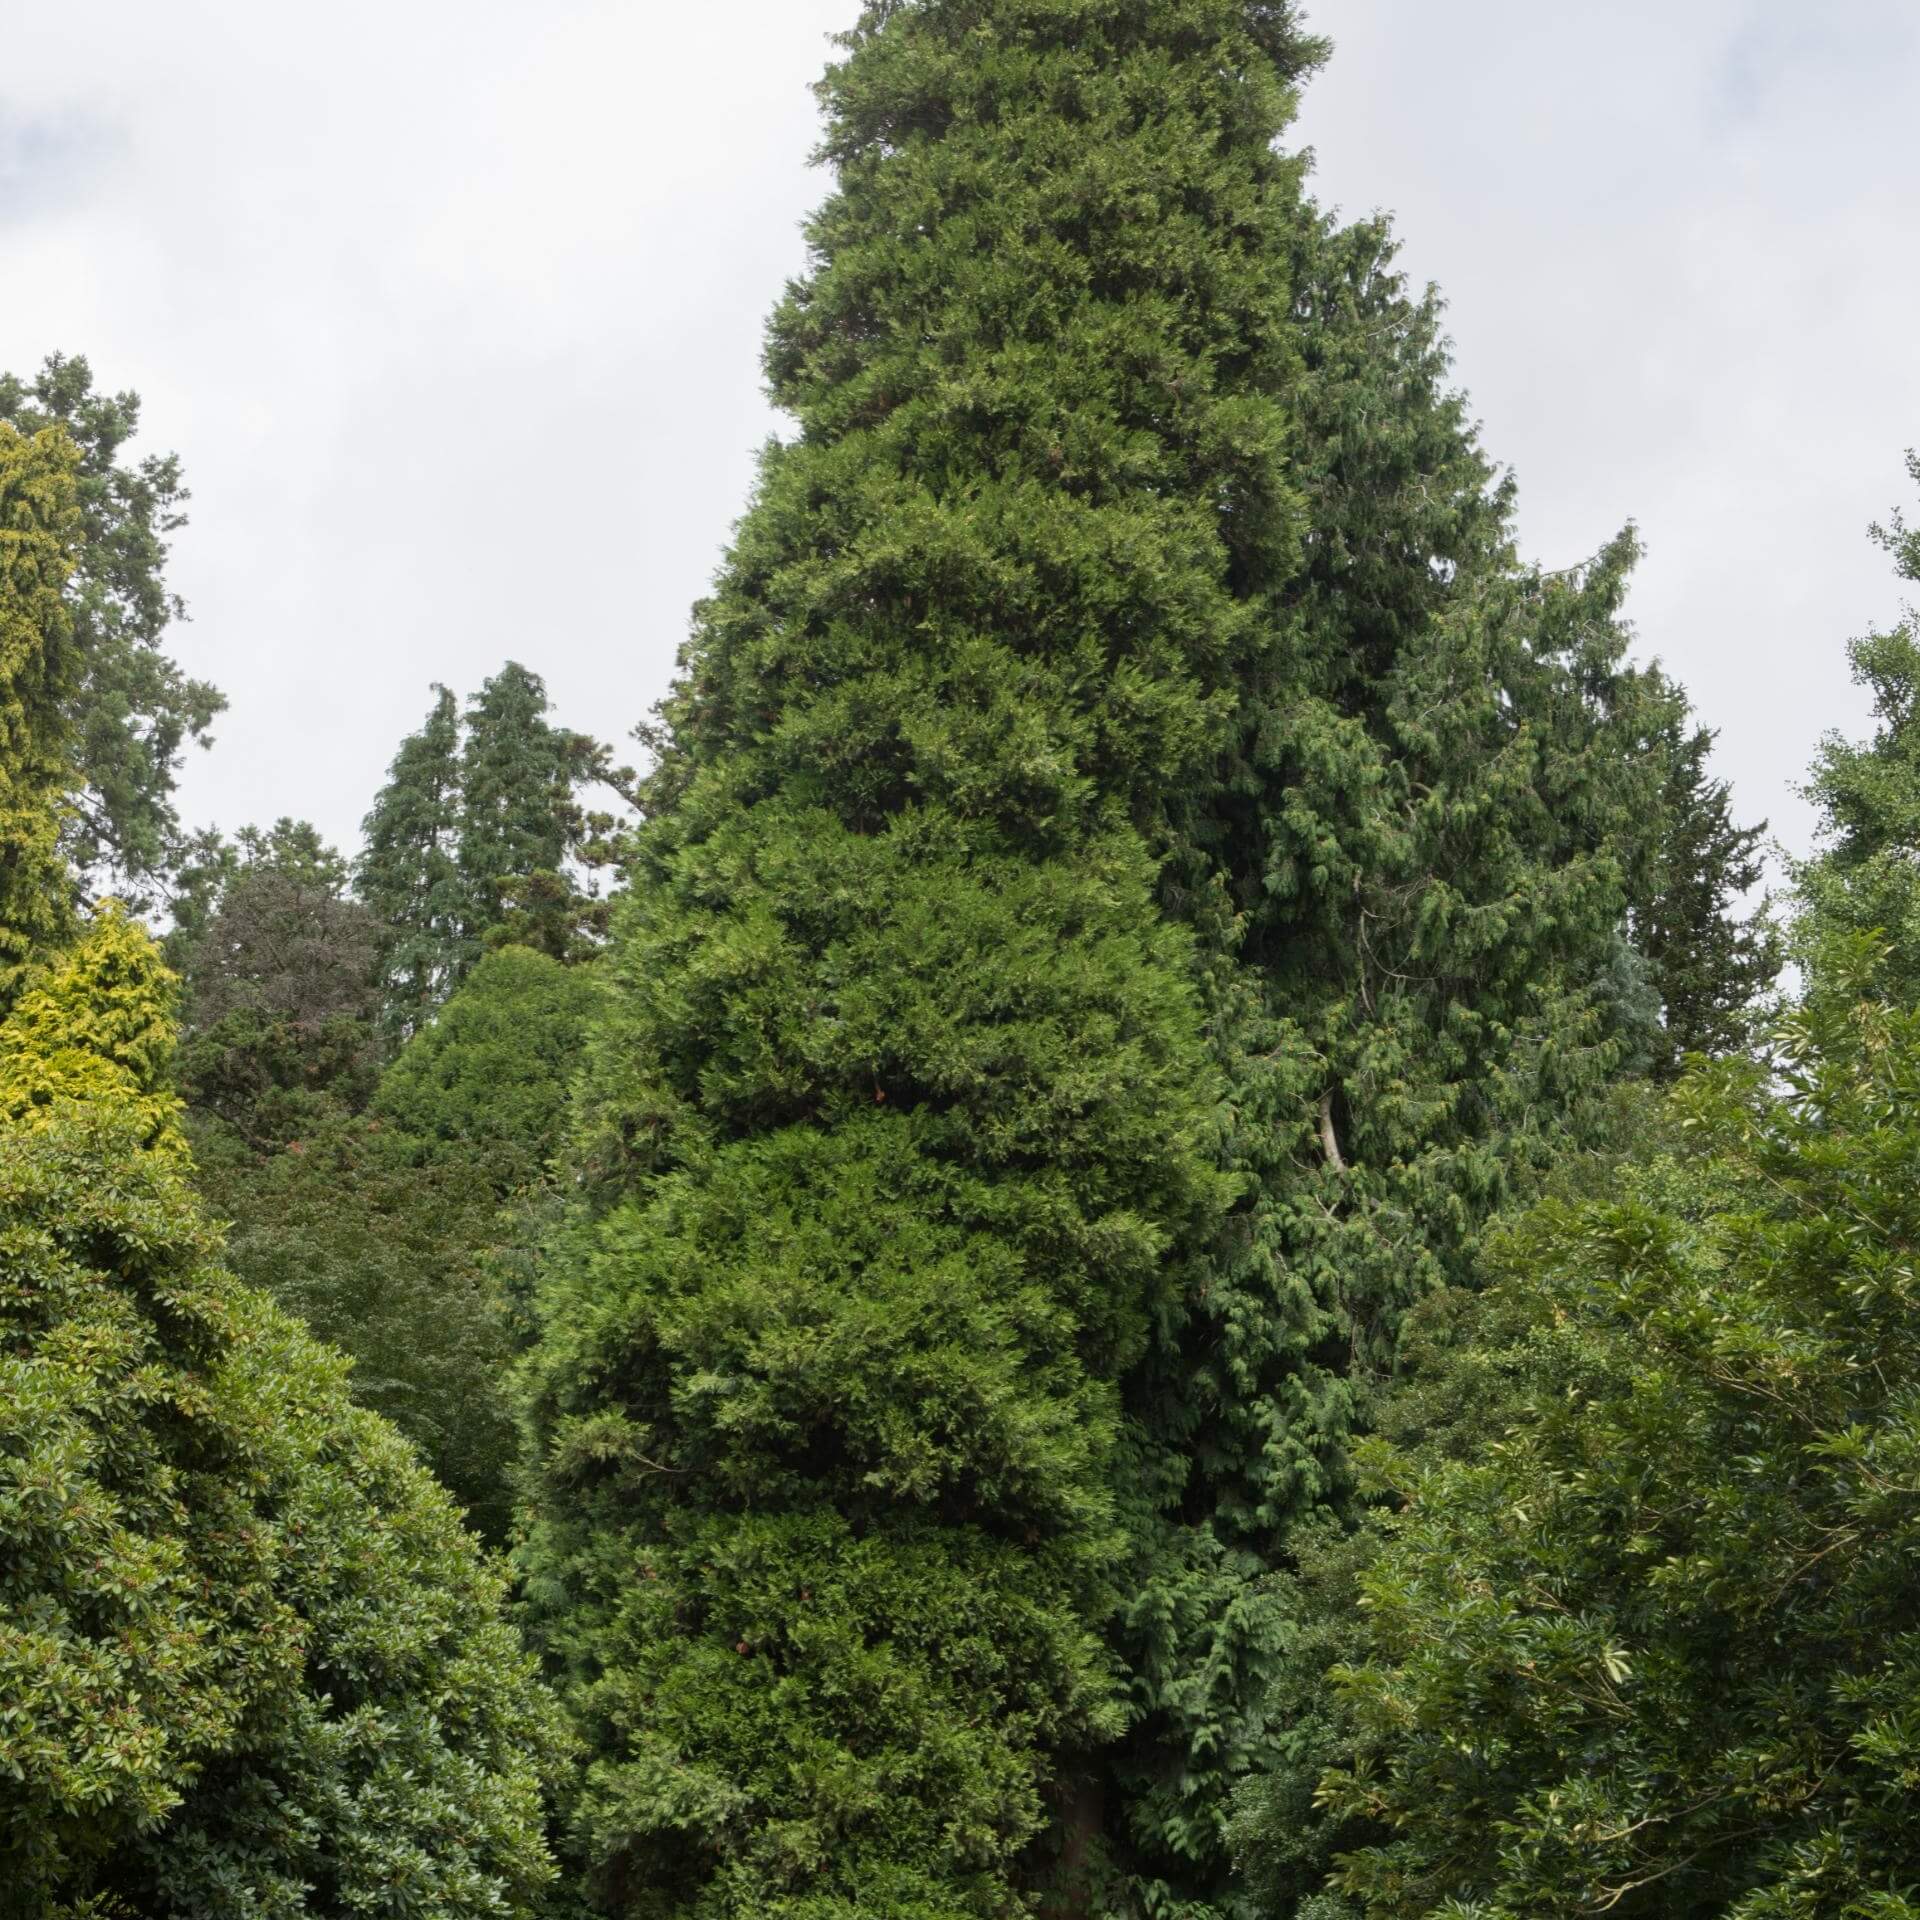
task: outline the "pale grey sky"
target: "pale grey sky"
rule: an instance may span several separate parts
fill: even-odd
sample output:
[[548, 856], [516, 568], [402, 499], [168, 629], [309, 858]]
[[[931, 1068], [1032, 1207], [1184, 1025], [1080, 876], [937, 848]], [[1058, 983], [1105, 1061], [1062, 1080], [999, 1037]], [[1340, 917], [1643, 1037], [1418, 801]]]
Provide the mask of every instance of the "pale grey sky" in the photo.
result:
[[[400, 735], [419, 722], [434, 678], [467, 692], [510, 655], [545, 673], [566, 721], [616, 739], [651, 706], [749, 485], [753, 450], [775, 424], [758, 389], [761, 322], [803, 254], [797, 224], [824, 184], [804, 163], [815, 129], [809, 85], [857, 0], [339, 0], [324, 10], [237, 0], [0, 0], [0, 366], [25, 372], [50, 349], [87, 352], [105, 383], [143, 392], [153, 443], [181, 451], [196, 498], [174, 571], [195, 612], [175, 651], [232, 697], [214, 753], [189, 760], [183, 808], [196, 823], [307, 815], [347, 844]], [[1493, 456], [1518, 472], [1528, 550], [1563, 565], [1636, 518], [1650, 553], [1631, 607], [1642, 644], [1690, 684], [1746, 810], [1804, 844], [1809, 820], [1790, 792], [1823, 728], [1865, 723], [1844, 671], [1843, 639], [1896, 613], [1900, 592], [1863, 529], [1903, 497], [1902, 449], [1920, 438], [1920, 166], [1920, 10], [1908, 0], [1569, 0], [1322, 0], [1312, 14], [1338, 51], [1309, 92], [1299, 138], [1315, 146], [1324, 200], [1397, 213], [1410, 272], [1446, 291], [1459, 368]]]

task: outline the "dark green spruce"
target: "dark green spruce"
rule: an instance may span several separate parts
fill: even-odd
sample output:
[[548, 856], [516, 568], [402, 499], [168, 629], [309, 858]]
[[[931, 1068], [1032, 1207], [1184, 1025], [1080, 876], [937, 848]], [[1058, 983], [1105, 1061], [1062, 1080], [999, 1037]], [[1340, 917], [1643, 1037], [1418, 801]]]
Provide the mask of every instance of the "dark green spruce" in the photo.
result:
[[1668, 740], [1668, 780], [1662, 808], [1664, 834], [1655, 885], [1635, 915], [1635, 945], [1644, 956], [1664, 1012], [1659, 1060], [1661, 1078], [1672, 1079], [1689, 1054], [1721, 1055], [1737, 1049], [1752, 1040], [1756, 1002], [1772, 984], [1782, 964], [1781, 941], [1765, 910], [1743, 917], [1741, 901], [1763, 877], [1766, 822], [1743, 828], [1734, 821], [1730, 785], [1708, 770], [1715, 734], [1677, 712]]
[[402, 742], [363, 825], [364, 845], [356, 867], [356, 892], [385, 928], [385, 1026], [390, 1040], [398, 1042], [424, 1025], [471, 961], [475, 950], [457, 858], [460, 827], [459, 715], [455, 695], [436, 684], [433, 705], [422, 727]]

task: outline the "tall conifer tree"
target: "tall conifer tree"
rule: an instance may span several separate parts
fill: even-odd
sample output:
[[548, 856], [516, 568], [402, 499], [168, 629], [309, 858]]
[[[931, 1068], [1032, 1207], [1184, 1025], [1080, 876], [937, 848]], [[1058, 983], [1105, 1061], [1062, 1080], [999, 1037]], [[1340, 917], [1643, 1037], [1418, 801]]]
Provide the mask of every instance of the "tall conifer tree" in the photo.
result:
[[[1913, 853], [1920, 840], [1920, 619], [1911, 608], [1890, 630], [1856, 639], [1847, 647], [1854, 681], [1870, 693], [1877, 726], [1871, 739], [1858, 743], [1832, 733], [1821, 744], [1805, 792], [1819, 810], [1823, 845], [1812, 859], [1796, 864], [1793, 874], [1798, 910], [1793, 934], [1803, 965], [1839, 934], [1872, 934], [1887, 945], [1892, 996], [1909, 1004], [1920, 999], [1920, 876]], [[1920, 583], [1920, 533], [1896, 511], [1889, 525], [1872, 528], [1873, 539], [1892, 555], [1900, 579]], [[1920, 454], [1908, 453], [1909, 477], [1920, 484]]]
[[1654, 889], [1635, 914], [1635, 938], [1660, 997], [1664, 1017], [1658, 1066], [1663, 1078], [1673, 1078], [1688, 1054], [1719, 1055], [1749, 1039], [1756, 1003], [1778, 974], [1781, 962], [1780, 938], [1764, 910], [1742, 918], [1742, 899], [1762, 878], [1765, 823], [1743, 828], [1735, 822], [1730, 784], [1710, 773], [1709, 759], [1716, 733], [1691, 722], [1678, 708], [1667, 741], [1667, 778], [1662, 807], [1662, 836]]
[[870, 8], [823, 88], [838, 187], [811, 228], [815, 262], [773, 321], [768, 368], [799, 436], [772, 451], [716, 596], [701, 612], [613, 948], [608, 1006], [587, 1069], [581, 1168], [600, 1198], [551, 1274], [529, 1399], [540, 1452], [530, 1586], [595, 1752], [574, 1828], [598, 1889], [620, 1912], [998, 1914], [1049, 1879], [1085, 1882], [1087, 1835], [1072, 1813], [1086, 1759], [1126, 1718], [1106, 1633], [1128, 1545], [1118, 1520], [1122, 1382], [1176, 1313], [1221, 1209], [1218, 1072], [1205, 1062], [1190, 942], [1156, 906], [1159, 805], [1222, 750], [1236, 667], [1260, 645], [1296, 559], [1298, 504], [1284, 471], [1295, 168], [1272, 148], [1312, 52], [1284, 8], [1226, 0], [934, 0]]
[[1115, 1898], [1151, 1911], [1242, 1912], [1225, 1841], [1233, 1785], [1289, 1736], [1269, 1707], [1295, 1635], [1284, 1591], [1269, 1581], [1301, 1520], [1350, 1500], [1349, 1443], [1395, 1364], [1403, 1315], [1424, 1294], [1465, 1277], [1478, 1227], [1601, 1124], [1613, 1078], [1653, 1059], [1660, 1036], [1653, 969], [1630, 943], [1630, 914], [1661, 874], [1668, 736], [1685, 703], [1657, 672], [1630, 668], [1619, 610], [1636, 552], [1630, 531], [1585, 566], [1551, 576], [1518, 564], [1510, 534], [1511, 488], [1491, 473], [1451, 382], [1436, 298], [1408, 293], [1383, 226], [1336, 227], [1302, 199], [1293, 234], [1293, 472], [1305, 499], [1302, 562], [1237, 680], [1239, 702], [1225, 751], [1166, 807], [1168, 900], [1204, 937], [1212, 1034], [1233, 1086], [1230, 1161], [1246, 1182], [1183, 1320], [1129, 1381], [1135, 1571], [1122, 1631], [1136, 1718], [1086, 1819], [1105, 1836]]
[[417, 1029], [444, 998], [476, 950], [457, 857], [460, 829], [460, 741], [458, 708], [452, 691], [436, 684], [434, 704], [423, 727], [403, 741], [363, 826], [365, 845], [356, 867], [356, 891], [386, 928], [386, 1026], [395, 1041]]
[[572, 791], [567, 735], [547, 719], [549, 702], [542, 677], [509, 660], [467, 705], [461, 765], [462, 808], [456, 857], [473, 930], [480, 935], [504, 922], [514, 881], [528, 875], [559, 873], [567, 855], [567, 814]]

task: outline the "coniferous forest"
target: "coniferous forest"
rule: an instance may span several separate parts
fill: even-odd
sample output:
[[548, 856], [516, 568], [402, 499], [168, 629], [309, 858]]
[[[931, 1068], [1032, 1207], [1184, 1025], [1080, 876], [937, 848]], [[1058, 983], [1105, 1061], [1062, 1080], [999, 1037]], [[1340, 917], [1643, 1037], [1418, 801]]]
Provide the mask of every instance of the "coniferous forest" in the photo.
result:
[[1897, 582], [1920, 583], [1920, 530], [1888, 517], [1888, 630], [1850, 643], [1874, 731], [1828, 738], [1806, 778], [1824, 833], [1761, 904], [1765, 824], [1741, 818], [1688, 692], [1628, 644], [1634, 531], [1551, 573], [1518, 550], [1513, 493], [1454, 386], [1436, 297], [1407, 285], [1388, 226], [1324, 213], [1293, 120], [1326, 48], [1287, 0], [870, 0], [820, 84], [826, 189], [766, 335], [765, 378], [785, 418], [636, 760], [557, 722], [536, 658], [429, 689], [350, 850], [298, 819], [193, 832], [174, 777], [224, 703], [171, 656], [183, 466], [131, 448], [149, 422], [75, 354], [0, 384], [0, 1914], [30, 1920], [535, 1920], [1920, 1920], [1920, 639]]

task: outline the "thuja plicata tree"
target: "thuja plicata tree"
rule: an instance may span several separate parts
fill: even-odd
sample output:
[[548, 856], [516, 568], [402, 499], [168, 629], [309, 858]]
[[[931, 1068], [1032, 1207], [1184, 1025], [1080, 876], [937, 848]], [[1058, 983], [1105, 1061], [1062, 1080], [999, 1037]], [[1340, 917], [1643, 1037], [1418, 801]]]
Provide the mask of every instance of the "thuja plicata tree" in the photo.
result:
[[822, 88], [838, 187], [812, 225], [813, 267], [773, 320], [768, 367], [799, 434], [770, 454], [715, 596], [701, 611], [608, 959], [607, 1005], [587, 1062], [578, 1154], [595, 1202], [550, 1273], [528, 1398], [539, 1451], [528, 1593], [594, 1753], [573, 1816], [574, 1845], [599, 1895], [622, 1912], [998, 1914], [1048, 1880], [1084, 1881], [1093, 1837], [1075, 1803], [1085, 1757], [1122, 1731], [1128, 1700], [1108, 1635], [1129, 1550], [1118, 1495], [1125, 1379], [1175, 1314], [1235, 1186], [1221, 1168], [1224, 1079], [1206, 1051], [1191, 935], [1160, 910], [1154, 813], [1219, 747], [1236, 658], [1251, 645], [1294, 544], [1298, 503], [1284, 472], [1288, 214], [1297, 170], [1271, 147], [1307, 50], [1279, 10], [1185, 4], [875, 8]]

